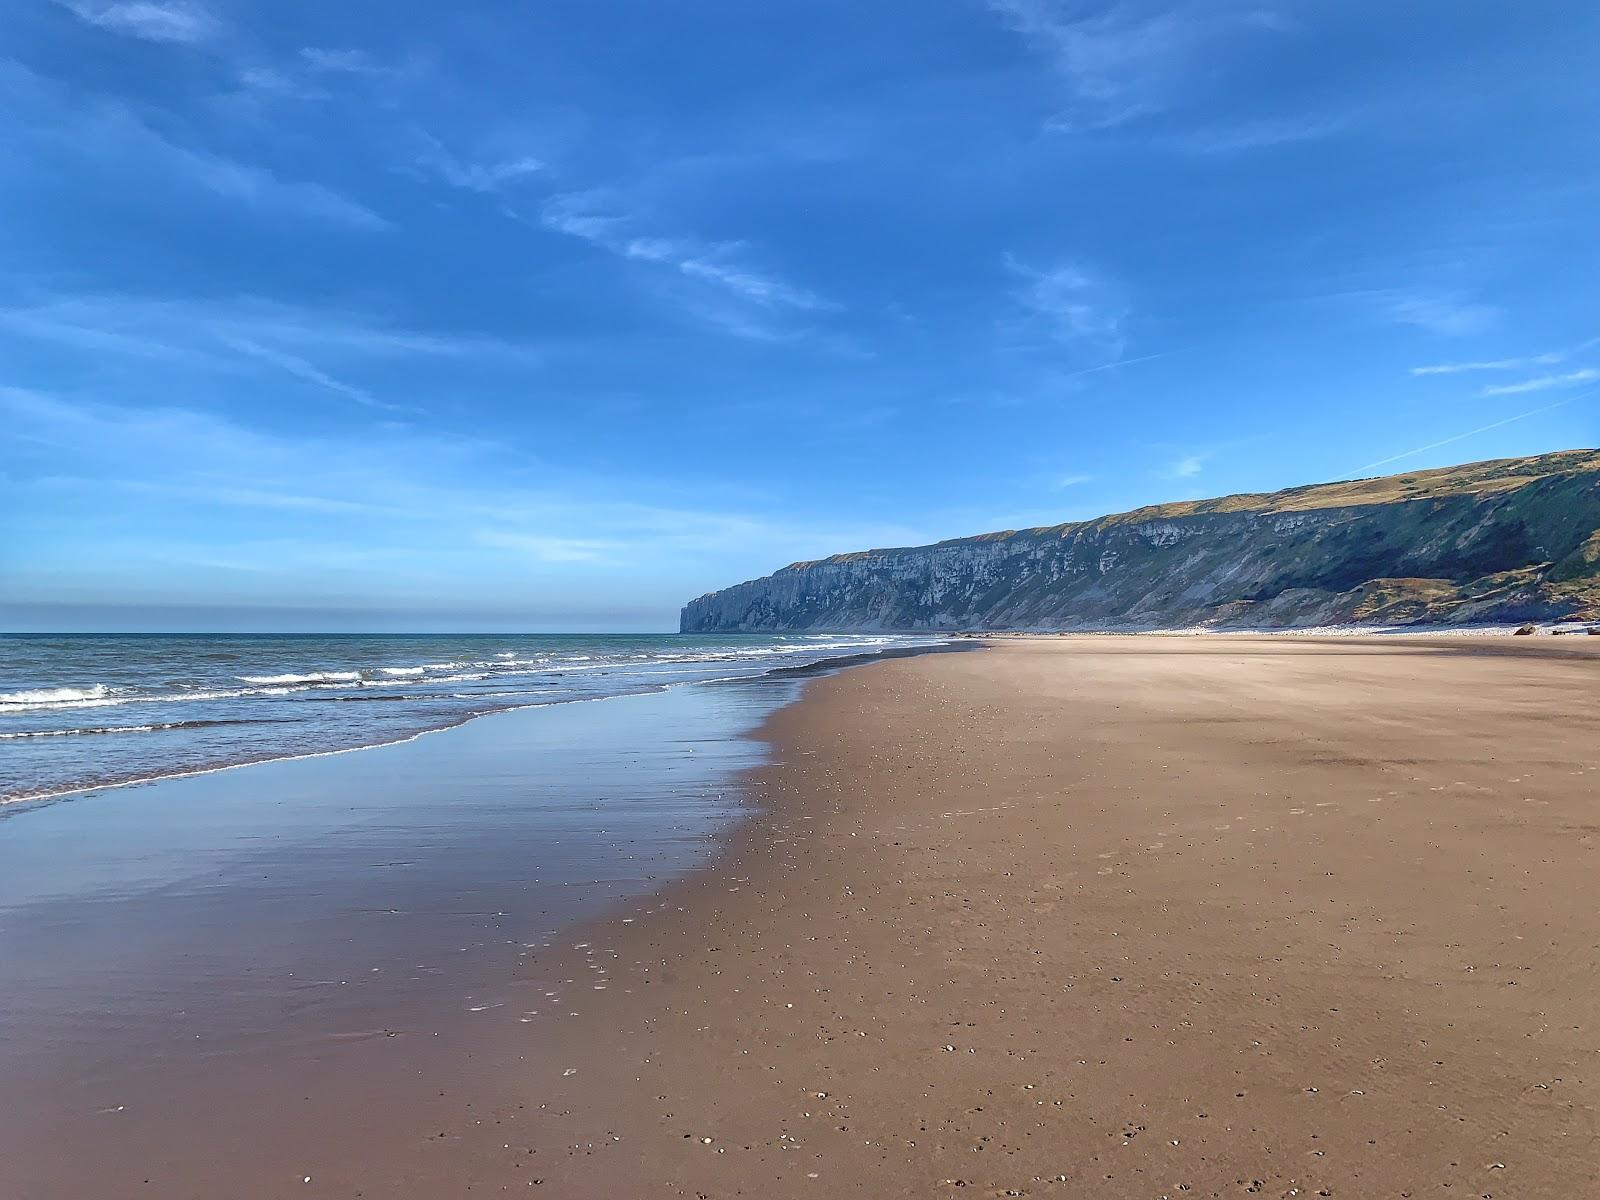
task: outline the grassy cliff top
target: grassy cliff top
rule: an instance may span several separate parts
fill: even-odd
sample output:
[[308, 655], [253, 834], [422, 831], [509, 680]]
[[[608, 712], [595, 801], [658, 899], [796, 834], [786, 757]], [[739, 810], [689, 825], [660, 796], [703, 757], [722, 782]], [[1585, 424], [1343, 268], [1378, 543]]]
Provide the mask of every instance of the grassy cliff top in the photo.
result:
[[[1533, 456], [1492, 460], [1403, 474], [1301, 486], [1270, 493], [1243, 493], [1211, 499], [1160, 504], [1080, 522], [1020, 530], [1005, 530], [936, 543], [942, 545], [998, 540], [1018, 536], [1060, 536], [1086, 525], [1121, 525], [1207, 514], [1248, 513], [1280, 513], [1493, 493], [1516, 489], [1545, 477], [1586, 472], [1600, 473], [1600, 449], [1574, 449]], [[895, 551], [871, 550], [836, 555], [812, 562], [797, 562], [787, 569], [799, 569], [823, 563], [845, 563]]]

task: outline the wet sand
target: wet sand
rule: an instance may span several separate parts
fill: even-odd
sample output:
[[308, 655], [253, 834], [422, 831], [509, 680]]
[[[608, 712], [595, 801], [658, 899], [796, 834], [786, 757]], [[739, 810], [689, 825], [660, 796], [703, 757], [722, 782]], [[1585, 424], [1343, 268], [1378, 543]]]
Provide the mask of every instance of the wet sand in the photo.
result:
[[[7, 1081], [0, 1186], [7, 1197], [615, 1196], [1578, 1196], [1600, 1175], [1599, 992], [1600, 869], [1600, 647], [1583, 639], [1079, 638], [1009, 640], [980, 653], [901, 658], [817, 680], [762, 728], [777, 760], [747, 777], [759, 813], [734, 833], [712, 867], [542, 941], [535, 911], [495, 913], [470, 940], [503, 948], [475, 973], [506, 1007], [464, 1017], [459, 971], [443, 962], [455, 1008], [344, 1009], [277, 1070], [220, 1046], [143, 1065], [156, 1085], [121, 1112], [44, 1111]], [[518, 852], [515, 824], [501, 823], [428, 892], [433, 914], [448, 913], [446, 877], [490, 884]], [[371, 946], [348, 912], [338, 924], [352, 964]], [[107, 994], [140, 999], [113, 977]]]
[[452, 1196], [479, 1171], [441, 1131], [475, 1127], [484, 1112], [525, 1102], [525, 1086], [505, 1065], [534, 1065], [560, 1033], [531, 1024], [548, 988], [530, 964], [561, 931], [706, 862], [742, 809], [736, 775], [761, 759], [763, 747], [744, 736], [801, 684], [755, 680], [497, 714], [402, 745], [253, 766], [5, 810], [0, 819], [0, 1197], [10, 1200], [116, 1200], [121, 1197]]

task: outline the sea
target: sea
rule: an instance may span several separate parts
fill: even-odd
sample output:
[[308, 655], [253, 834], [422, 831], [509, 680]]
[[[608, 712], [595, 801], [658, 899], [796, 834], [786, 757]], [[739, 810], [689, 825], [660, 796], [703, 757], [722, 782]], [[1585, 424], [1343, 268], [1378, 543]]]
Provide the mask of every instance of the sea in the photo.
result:
[[404, 741], [494, 712], [646, 693], [688, 684], [759, 677], [927, 643], [933, 639], [886, 635], [0, 635], [0, 806], [103, 787], [206, 772], [254, 762], [334, 753]]

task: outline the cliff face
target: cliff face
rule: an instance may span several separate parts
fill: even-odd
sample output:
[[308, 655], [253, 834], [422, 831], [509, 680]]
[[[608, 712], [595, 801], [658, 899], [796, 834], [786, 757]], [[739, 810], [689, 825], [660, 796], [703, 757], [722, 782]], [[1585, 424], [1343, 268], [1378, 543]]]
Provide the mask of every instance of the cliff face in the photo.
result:
[[1396, 476], [1161, 506], [1059, 526], [988, 534], [919, 547], [865, 551], [792, 565], [774, 574], [702, 596], [683, 608], [684, 632], [849, 630], [1258, 628], [1342, 624], [1470, 623], [1600, 617], [1600, 451], [1576, 450]]

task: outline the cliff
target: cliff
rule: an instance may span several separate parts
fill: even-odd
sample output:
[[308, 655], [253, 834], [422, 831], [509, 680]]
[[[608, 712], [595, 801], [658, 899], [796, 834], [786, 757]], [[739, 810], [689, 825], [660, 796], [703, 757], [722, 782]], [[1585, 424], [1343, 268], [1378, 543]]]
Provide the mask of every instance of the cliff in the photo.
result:
[[950, 540], [928, 546], [872, 550], [794, 564], [773, 574], [701, 596], [682, 609], [684, 632], [1020, 629], [1288, 628], [1317, 625], [1475, 623], [1600, 618], [1600, 450], [1572, 450], [1400, 475], [1156, 506], [1082, 522]]

